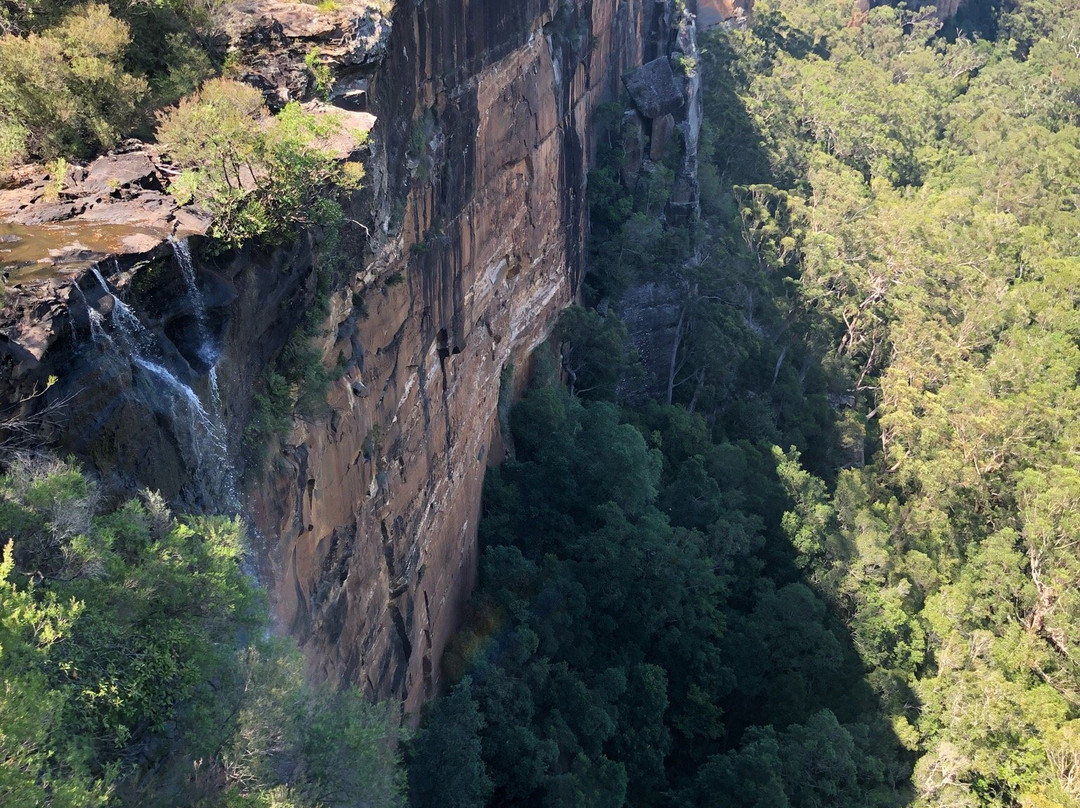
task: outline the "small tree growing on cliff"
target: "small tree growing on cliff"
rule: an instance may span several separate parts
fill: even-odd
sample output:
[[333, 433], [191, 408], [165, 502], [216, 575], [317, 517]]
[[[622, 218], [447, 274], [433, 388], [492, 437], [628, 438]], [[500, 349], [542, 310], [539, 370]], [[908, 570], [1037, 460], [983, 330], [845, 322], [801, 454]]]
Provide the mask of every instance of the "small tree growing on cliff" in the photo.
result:
[[[170, 190], [181, 204], [193, 203], [214, 216], [214, 235], [232, 247], [257, 237], [273, 240], [286, 236], [297, 224], [324, 224], [335, 218], [328, 206], [319, 199], [334, 191], [358, 188], [364, 172], [360, 163], [339, 161], [323, 144], [341, 128], [338, 119], [306, 113], [297, 103], [290, 103], [275, 117], [269, 118], [260, 91], [230, 79], [219, 78], [206, 82], [198, 93], [182, 101], [177, 108], [159, 114], [158, 141], [177, 167], [184, 169], [172, 182]], [[352, 148], [359, 146], [362, 138], [356, 138]]]

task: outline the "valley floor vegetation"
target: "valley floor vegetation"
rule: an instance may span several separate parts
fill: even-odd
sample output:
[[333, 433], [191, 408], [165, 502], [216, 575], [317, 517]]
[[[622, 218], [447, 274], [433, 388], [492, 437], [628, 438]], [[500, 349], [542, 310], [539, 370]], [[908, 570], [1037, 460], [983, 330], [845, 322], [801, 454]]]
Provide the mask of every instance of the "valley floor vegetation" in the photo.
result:
[[45, 457], [9, 457], [0, 484], [0, 534], [5, 538], [0, 575], [0, 805], [87, 808], [106, 805], [297, 808], [404, 805], [404, 775], [395, 751], [402, 736], [397, 705], [369, 703], [359, 691], [336, 691], [304, 685], [301, 656], [291, 641], [270, 638], [268, 603], [242, 567], [246, 530], [237, 518], [175, 516], [153, 492], [123, 503], [107, 504], [96, 486], [71, 463]]
[[[539, 363], [533, 387], [507, 420], [516, 455], [491, 474], [485, 489], [480, 582], [465, 625], [445, 660], [454, 688], [431, 705], [408, 753], [413, 806], [621, 806], [1063, 808], [1080, 804], [1080, 308], [1080, 229], [1080, 2], [1068, 0], [973, 1], [946, 27], [927, 9], [880, 6], [867, 12], [834, 0], [758, 0], [749, 27], [712, 32], [703, 41], [702, 223], [683, 227], [661, 217], [671, 166], [654, 165], [628, 178], [621, 108], [601, 110], [608, 133], [589, 183], [592, 242], [584, 308], [569, 311], [557, 334], [560, 355]], [[619, 315], [628, 291], [647, 281], [666, 289], [680, 311], [672, 354], [653, 379], [635, 362]]]

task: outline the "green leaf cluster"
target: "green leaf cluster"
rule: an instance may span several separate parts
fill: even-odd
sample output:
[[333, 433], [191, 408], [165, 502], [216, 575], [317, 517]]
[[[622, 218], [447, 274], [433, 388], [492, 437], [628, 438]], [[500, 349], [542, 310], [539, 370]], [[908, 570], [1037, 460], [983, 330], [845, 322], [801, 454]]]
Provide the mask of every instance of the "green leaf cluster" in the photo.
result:
[[14, 459], [0, 480], [0, 534], [10, 537], [0, 567], [0, 804], [74, 806], [190, 804], [199, 806], [288, 805], [305, 808], [353, 805], [394, 806], [403, 803], [404, 774], [395, 757], [400, 730], [394, 707], [370, 704], [355, 690], [337, 693], [304, 685], [301, 656], [288, 642], [265, 638], [269, 615], [263, 596], [241, 567], [246, 532], [238, 519], [174, 516], [154, 493], [110, 509], [101, 509], [97, 487], [71, 464], [45, 459]]
[[0, 172], [27, 158], [50, 159], [61, 156], [84, 155], [109, 148], [131, 130], [141, 104], [150, 89], [146, 80], [125, 70], [125, 54], [131, 40], [129, 24], [113, 17], [106, 5], [90, 4], [71, 10], [58, 25], [24, 36], [0, 33]]
[[216, 70], [211, 40], [199, 32], [209, 23], [209, 6], [183, 0], [149, 3], [94, 3], [47, 0], [32, 3], [15, 0], [0, 7], [0, 175], [21, 162], [94, 156], [132, 135], [149, 137], [152, 108], [173, 103], [196, 88]]
[[[232, 249], [254, 240], [275, 241], [294, 235], [298, 226], [325, 225], [341, 216], [324, 198], [333, 192], [356, 189], [363, 175], [361, 164], [339, 161], [326, 145], [327, 139], [340, 132], [340, 122], [332, 115], [320, 116], [304, 111], [297, 102], [290, 103], [275, 117], [269, 119], [260, 90], [230, 79], [220, 78], [207, 81], [197, 93], [181, 101], [178, 107], [158, 114], [157, 140], [176, 166], [184, 170], [170, 184], [170, 190], [181, 204], [193, 203], [213, 215], [213, 236]], [[361, 144], [353, 137], [353, 147]]]

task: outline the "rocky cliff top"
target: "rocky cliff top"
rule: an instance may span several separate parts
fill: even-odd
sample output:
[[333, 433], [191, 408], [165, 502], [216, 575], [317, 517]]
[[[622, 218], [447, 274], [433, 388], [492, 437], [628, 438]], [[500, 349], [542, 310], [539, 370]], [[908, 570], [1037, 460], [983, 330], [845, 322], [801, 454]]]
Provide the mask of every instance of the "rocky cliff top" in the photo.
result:
[[[56, 328], [75, 283], [95, 265], [115, 259], [129, 264], [153, 257], [169, 240], [205, 235], [212, 224], [210, 217], [194, 208], [180, 206], [167, 190], [173, 170], [154, 145], [130, 139], [113, 151], [87, 163], [24, 167], [0, 194], [0, 341], [5, 353], [19, 357], [18, 364], [38, 362], [56, 337]], [[376, 118], [364, 110], [368, 77], [385, 55], [391, 26], [384, 14], [388, 5], [360, 0], [327, 11], [310, 5], [269, 0], [238, 0], [224, 8], [219, 24], [229, 43], [231, 73], [262, 91], [272, 112], [289, 102], [310, 97], [315, 90], [311, 53], [335, 80], [328, 93], [332, 102], [306, 101], [304, 110], [317, 115], [335, 115], [342, 127], [322, 145], [343, 160], [351, 155], [357, 134], [371, 131]]]
[[[113, 257], [150, 252], [166, 239], [205, 234], [211, 222], [205, 215], [179, 207], [166, 191], [171, 170], [152, 145], [130, 139], [113, 151], [86, 164], [59, 163], [60, 174], [45, 167], [24, 167], [8, 189], [0, 190], [0, 270], [7, 285], [16, 285], [70, 269], [85, 269], [89, 264]], [[286, 102], [310, 98], [317, 89], [311, 63], [326, 67], [335, 82], [327, 91], [330, 104], [309, 102], [305, 108], [318, 114], [330, 114], [332, 105], [342, 122], [344, 135], [370, 131], [376, 119], [364, 111], [365, 71], [371, 72], [384, 57], [391, 27], [387, 3], [362, 0], [327, 9], [306, 4], [276, 0], [237, 0], [224, 6], [217, 24], [228, 41], [231, 75], [262, 90], [271, 111], [278, 111]], [[349, 138], [343, 137], [326, 145], [344, 159]]]

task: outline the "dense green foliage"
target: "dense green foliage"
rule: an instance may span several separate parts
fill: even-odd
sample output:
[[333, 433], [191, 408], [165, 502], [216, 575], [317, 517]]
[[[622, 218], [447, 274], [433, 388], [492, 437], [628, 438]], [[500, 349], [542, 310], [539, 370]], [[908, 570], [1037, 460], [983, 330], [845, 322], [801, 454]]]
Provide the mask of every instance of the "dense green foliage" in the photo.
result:
[[110, 15], [107, 5], [89, 5], [68, 13], [59, 25], [24, 37], [0, 34], [0, 170], [30, 155], [45, 158], [74, 155], [113, 146], [129, 129], [148, 88], [147, 81], [124, 71], [123, 55], [130, 42], [130, 26]]
[[[456, 707], [435, 702], [413, 751], [414, 805], [437, 805], [450, 798], [449, 783], [463, 805], [510, 805], [713, 805], [717, 784], [736, 791], [738, 772], [766, 765], [745, 750], [772, 750], [772, 785], [794, 805], [892, 805], [900, 802], [906, 771], [868, 688], [859, 686], [860, 663], [820, 598], [799, 580], [779, 524], [768, 525], [757, 513], [777, 513], [786, 499], [767, 446], [748, 441], [711, 443], [704, 420], [678, 407], [652, 405], [631, 413], [606, 402], [585, 404], [562, 389], [542, 385], [528, 394], [511, 416], [516, 457], [490, 473], [485, 495], [481, 581], [468, 621], [445, 661], [452, 678], [468, 672], [451, 697]], [[454, 758], [457, 780], [440, 776], [436, 744], [426, 738], [453, 738], [458, 753], [478, 743], [468, 762]], [[827, 776], [817, 759], [826, 754], [845, 763]], [[723, 755], [740, 737], [755, 739], [737, 751]]]
[[295, 235], [297, 226], [336, 224], [341, 217], [340, 208], [328, 195], [331, 191], [356, 189], [363, 175], [362, 164], [340, 160], [322, 144], [339, 130], [340, 123], [334, 115], [320, 116], [303, 111], [298, 103], [288, 103], [279, 114], [268, 120], [261, 91], [231, 79], [218, 78], [207, 81], [197, 93], [181, 101], [178, 107], [159, 113], [158, 140], [177, 168], [185, 169], [170, 183], [170, 191], [181, 204], [193, 203], [213, 215], [213, 236], [228, 246], [238, 247], [254, 239], [272, 240]]
[[772, 182], [735, 187], [746, 243], [761, 267], [788, 278], [780, 307], [796, 316], [804, 338], [856, 402], [845, 414], [853, 430], [865, 423], [871, 462], [841, 472], [833, 489], [803, 487], [791, 526], [799, 561], [814, 586], [846, 620], [875, 690], [904, 741], [919, 755], [913, 783], [925, 805], [1070, 805], [1079, 800], [1076, 735], [1080, 670], [1076, 667], [1080, 565], [1075, 545], [1077, 381], [1076, 302], [1076, 188], [1080, 186], [1077, 38], [1080, 4], [1029, 2], [1008, 5], [997, 23], [998, 42], [933, 39], [931, 22], [886, 8], [875, 9], [855, 26], [831, 3], [785, 3], [728, 43], [741, 55], [728, 64], [742, 88], [750, 125], [763, 135], [760, 153]]
[[387, 705], [369, 705], [359, 693], [316, 690], [303, 685], [300, 655], [285, 642], [264, 639], [268, 618], [266, 603], [240, 566], [244, 529], [237, 519], [174, 517], [155, 494], [102, 510], [95, 486], [70, 464], [15, 459], [0, 481], [0, 534], [9, 539], [0, 568], [0, 804], [56, 806], [140, 805], [293, 806], [398, 805], [403, 797], [403, 777], [393, 750], [398, 734], [396, 711]]
[[[940, 29], [932, 15], [821, 0], [759, 0], [751, 27], [711, 34], [703, 58], [706, 122], [702, 135], [703, 228], [691, 231], [660, 218], [663, 165], [629, 177], [622, 114], [603, 109], [610, 133], [591, 181], [593, 270], [585, 296], [599, 311], [571, 313], [559, 332], [564, 370], [580, 396], [622, 403], [586, 403], [543, 385], [529, 394], [511, 419], [517, 456], [493, 474], [486, 493], [481, 582], [469, 621], [446, 662], [461, 681], [455, 715], [479, 710], [457, 737], [478, 738], [482, 767], [470, 756], [472, 805], [765, 805], [1072, 806], [1080, 802], [1080, 559], [1077, 548], [1078, 462], [1077, 199], [1080, 182], [1080, 3], [1028, 0], [971, 6], [957, 25]], [[651, 280], [673, 291], [682, 309], [666, 380], [631, 372], [610, 304], [626, 289]], [[447, 732], [443, 711], [432, 709], [424, 733]], [[667, 404], [644, 402], [644, 388]]]
[[199, 28], [207, 19], [207, 6], [184, 2], [92, 4], [47, 0], [39, 3], [8, 2], [0, 5], [0, 174], [21, 160], [87, 156], [112, 147], [124, 136], [149, 134], [150, 112], [154, 107], [172, 103], [198, 88], [199, 84], [214, 72], [214, 64]]

